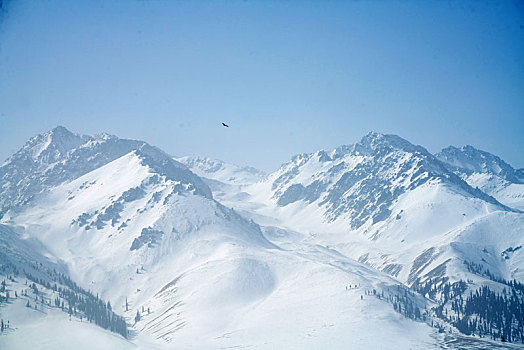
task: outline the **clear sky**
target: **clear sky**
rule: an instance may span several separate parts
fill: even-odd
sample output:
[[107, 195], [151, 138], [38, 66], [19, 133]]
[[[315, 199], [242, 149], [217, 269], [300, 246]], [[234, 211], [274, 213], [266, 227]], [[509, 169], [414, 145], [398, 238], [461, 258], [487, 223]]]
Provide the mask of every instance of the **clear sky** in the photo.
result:
[[[142, 139], [174, 155], [204, 155], [271, 171], [295, 154], [354, 143], [369, 131], [397, 134], [434, 152], [446, 146], [470, 144], [498, 155], [515, 167], [524, 167], [524, 1], [481, 2], [433, 1], [223, 1], [4, 1], [0, 21], [0, 157], [2, 161], [22, 146], [28, 138], [60, 125], [82, 134], [106, 132], [125, 138]], [[222, 128], [221, 122], [229, 123], [230, 129]]]

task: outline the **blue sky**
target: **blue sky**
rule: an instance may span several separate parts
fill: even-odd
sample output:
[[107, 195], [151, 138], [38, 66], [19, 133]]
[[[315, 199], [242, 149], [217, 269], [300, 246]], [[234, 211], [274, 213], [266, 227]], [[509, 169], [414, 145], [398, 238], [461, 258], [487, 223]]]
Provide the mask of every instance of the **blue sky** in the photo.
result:
[[[295, 154], [354, 143], [370, 130], [397, 134], [434, 152], [446, 146], [470, 144], [498, 155], [516, 167], [524, 167], [524, 4], [518, 1], [484, 2], [308, 1], [223, 1], [8, 1], [0, 18], [0, 159], [4, 159], [21, 147], [29, 137], [60, 125], [80, 134], [107, 132], [126, 138], [143, 139], [174, 155], [204, 155], [272, 171]], [[228, 130], [219, 126], [222, 121], [232, 125]]]

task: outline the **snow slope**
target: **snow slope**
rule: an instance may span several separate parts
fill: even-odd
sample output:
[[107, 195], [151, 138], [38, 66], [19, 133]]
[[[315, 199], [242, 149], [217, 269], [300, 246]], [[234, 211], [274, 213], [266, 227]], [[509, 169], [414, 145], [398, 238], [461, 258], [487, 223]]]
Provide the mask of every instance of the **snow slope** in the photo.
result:
[[[15, 225], [26, 227], [26, 232], [36, 236], [52, 248], [55, 255], [68, 262], [73, 277], [85, 286], [98, 291], [132, 320], [137, 310], [153, 310], [150, 314], [144, 312], [141, 320], [133, 326], [138, 333], [136, 344], [175, 343], [189, 348], [193, 346], [203, 348], [249, 343], [255, 347], [270, 348], [293, 340], [295, 346], [322, 344], [330, 340], [335, 347], [343, 348], [349, 344], [363, 346], [376, 341], [377, 333], [365, 325], [379, 315], [384, 318], [382, 327], [393, 337], [402, 327], [408, 327], [421, 336], [415, 340], [396, 338], [399, 347], [414, 346], [424, 339], [429, 344], [432, 331], [422, 324], [403, 319], [392, 310], [390, 305], [372, 298], [360, 301], [361, 292], [346, 293], [345, 286], [348, 281], [359, 284], [363, 288], [371, 289], [381, 283], [393, 284], [397, 282], [356, 262], [340, 257], [342, 267], [333, 265], [332, 257], [323, 262], [308, 255], [322, 255], [322, 251], [300, 255], [283, 251], [266, 240], [258, 227], [208, 198], [190, 193], [174, 194], [164, 202], [174, 185], [162, 182], [144, 190], [148, 195], [131, 202], [125, 202], [119, 214], [99, 220], [100, 215], [89, 217], [92, 212], [105, 213], [131, 188], [136, 188], [152, 175], [149, 169], [142, 166], [138, 155], [131, 153], [69, 183], [57, 187], [13, 219]], [[147, 232], [162, 232], [134, 250], [132, 244], [144, 234], [144, 228], [152, 228]], [[350, 315], [363, 312], [368, 307], [375, 310], [368, 320], [356, 322]], [[274, 336], [271, 340], [252, 333], [262, 325]], [[162, 192], [164, 197], [156, 204], [148, 204], [155, 193]], [[85, 226], [75, 219], [88, 212]], [[127, 314], [123, 309], [127, 296], [131, 309]], [[291, 322], [295, 325], [284, 330], [283, 326]], [[119, 228], [124, 221], [128, 226]], [[314, 314], [318, 321], [310, 320]], [[311, 310], [312, 299], [316, 306]], [[309, 312], [297, 313], [308, 308]], [[286, 315], [294, 316], [286, 321]], [[283, 323], [274, 323], [279, 318]]]
[[[522, 278], [522, 251], [516, 248], [523, 245], [524, 215], [501, 204], [491, 196], [470, 186], [439, 160], [424, 149], [396, 136], [370, 133], [355, 145], [339, 147], [331, 152], [320, 151], [296, 156], [263, 182], [251, 185], [242, 190], [247, 193], [240, 201], [234, 194], [215, 192], [222, 202], [263, 225], [276, 226], [308, 234], [311, 242], [334, 247], [346, 255], [392, 275], [408, 285], [418, 284], [430, 278], [452, 281], [471, 277], [463, 262], [477, 262], [504, 279]], [[480, 261], [484, 251], [488, 251], [490, 256]], [[489, 232], [479, 240], [480, 232]]]
[[12, 227], [0, 224], [0, 273], [6, 274], [10, 274], [16, 271], [20, 271], [24, 270], [40, 278], [45, 277], [45, 270], [55, 270], [61, 272], [65, 272], [66, 268], [64, 264], [56, 259], [40, 241], [26, 237], [26, 238], [21, 237]]
[[[4, 332], [0, 334], [0, 349], [7, 349], [100, 349], [137, 349], [136, 345], [120, 336], [105, 330], [88, 322], [84, 318], [83, 322], [77, 317], [68, 318], [66, 313], [39, 302], [35, 302], [33, 295], [23, 296], [14, 297], [14, 291], [28, 290], [28, 286], [19, 279], [14, 283], [9, 282], [8, 287], [11, 291], [11, 301], [7, 304], [0, 305], [0, 317], [6, 324], [9, 319], [10, 328]], [[47, 291], [46, 297], [52, 297], [58, 294]], [[31, 307], [26, 307], [27, 302], [31, 303]], [[33, 307], [37, 304], [37, 310]]]

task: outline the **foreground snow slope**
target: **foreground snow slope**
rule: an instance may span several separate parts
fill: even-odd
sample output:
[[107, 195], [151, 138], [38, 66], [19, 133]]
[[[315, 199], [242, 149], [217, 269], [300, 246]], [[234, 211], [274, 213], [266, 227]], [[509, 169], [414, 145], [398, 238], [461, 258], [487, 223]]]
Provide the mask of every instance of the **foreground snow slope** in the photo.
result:
[[[70, 321], [65, 312], [37, 303], [37, 309], [34, 309], [35, 302], [33, 297], [26, 297], [21, 295], [14, 297], [14, 290], [19, 292], [23, 289], [29, 289], [20, 279], [15, 283], [9, 282], [8, 287], [11, 291], [11, 301], [7, 304], [0, 305], [0, 317], [6, 324], [8, 319], [11, 327], [0, 335], [0, 349], [131, 349], [137, 349], [136, 345], [117, 335], [83, 320], [73, 317]], [[26, 307], [27, 302], [31, 303], [31, 307]]]
[[[418, 346], [425, 343], [427, 347], [437, 342], [430, 336], [435, 332], [423, 324], [404, 319], [393, 311], [391, 305], [370, 296], [360, 299], [366, 289], [378, 288], [383, 284], [396, 284], [395, 281], [360, 264], [319, 247], [299, 253], [272, 249], [262, 251], [248, 247], [223, 243], [208, 259], [177, 276], [146, 302], [146, 307], [156, 312], [145, 316], [136, 326], [143, 338], [138, 339], [159, 339], [188, 348], [212, 348], [242, 346], [270, 349], [287, 344], [292, 348], [317, 347], [327, 343], [334, 348], [346, 348], [352, 346], [359, 348], [373, 346], [385, 348], [389, 346], [379, 340], [379, 331], [390, 338], [391, 343], [400, 348]], [[409, 329], [413, 337], [398, 337], [400, 329]], [[360, 286], [350, 291], [345, 288], [350, 283]], [[200, 242], [187, 242], [191, 248], [196, 248]]]

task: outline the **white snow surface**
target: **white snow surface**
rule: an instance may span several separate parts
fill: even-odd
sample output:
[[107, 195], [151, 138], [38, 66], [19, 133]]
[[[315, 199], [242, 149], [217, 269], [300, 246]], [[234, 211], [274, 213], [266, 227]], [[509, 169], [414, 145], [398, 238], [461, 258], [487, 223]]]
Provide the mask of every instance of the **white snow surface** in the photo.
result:
[[[133, 336], [128, 340], [77, 320], [68, 320], [66, 315], [51, 309], [40, 312], [26, 308], [22, 298], [0, 309], [0, 317], [13, 319], [17, 328], [0, 338], [0, 346], [16, 349], [30, 348], [213, 349], [220, 348], [289, 349], [424, 349], [445, 347], [443, 336], [424, 323], [409, 320], [394, 311], [392, 305], [365, 292], [421, 283], [429, 278], [446, 278], [451, 281], [470, 279], [479, 284], [484, 281], [466, 270], [464, 261], [482, 263], [502, 278], [523, 280], [524, 252], [524, 214], [518, 211], [522, 199], [516, 190], [508, 190], [505, 197], [500, 192], [485, 193], [471, 186], [473, 179], [454, 172], [424, 149], [396, 136], [370, 133], [355, 145], [297, 156], [269, 176], [251, 168], [240, 167], [202, 157], [183, 157], [175, 160], [145, 143], [104, 135], [97, 137], [75, 136], [59, 128], [50, 134], [63, 133], [66, 141], [55, 140], [49, 135], [31, 141], [2, 167], [2, 177], [9, 180], [2, 190], [16, 202], [15, 208], [5, 199], [1, 228], [26, 240], [39, 239], [57, 266], [65, 265], [73, 280], [112, 303], [114, 311], [127, 317]], [[35, 185], [36, 176], [19, 185], [15, 170], [24, 166], [26, 154], [35, 173], [59, 176], [60, 180], [50, 179], [44, 187]], [[432, 303], [420, 297], [421, 308]], [[142, 320], [133, 322], [138, 310]], [[60, 332], [72, 334], [61, 338]], [[124, 310], [127, 297], [129, 310]]]
[[[97, 291], [103, 299], [111, 301], [115, 310], [132, 320], [137, 310], [150, 309], [132, 328], [138, 333], [132, 342], [140, 347], [166, 347], [177, 344], [185, 348], [213, 348], [240, 345], [271, 349], [289, 343], [293, 347], [317, 347], [327, 343], [335, 348], [378, 346], [389, 347], [379, 341], [380, 335], [388, 334], [398, 347], [426, 347], [435, 343], [434, 330], [421, 323], [405, 319], [393, 311], [391, 305], [368, 296], [361, 300], [364, 290], [370, 290], [382, 284], [394, 285], [399, 283], [394, 279], [322, 246], [301, 243], [301, 239], [287, 243], [286, 250], [266, 240], [258, 226], [209, 198], [186, 191], [174, 193], [177, 183], [168, 179], [150, 180], [158, 176], [132, 152], [75, 180], [56, 187], [7, 221], [29, 236], [37, 238], [51, 248], [53, 255], [67, 263], [72, 277], [86, 288]], [[133, 243], [148, 228], [154, 232], [161, 232], [160, 236], [132, 250]], [[123, 195], [138, 186], [146, 193], [132, 198]], [[417, 338], [395, 337], [403, 329], [409, 329]], [[350, 292], [344, 288], [351, 283], [360, 286]], [[124, 309], [126, 296], [131, 307], [127, 313]], [[378, 327], [370, 327], [370, 321]], [[116, 212], [106, 208], [117, 208]]]

